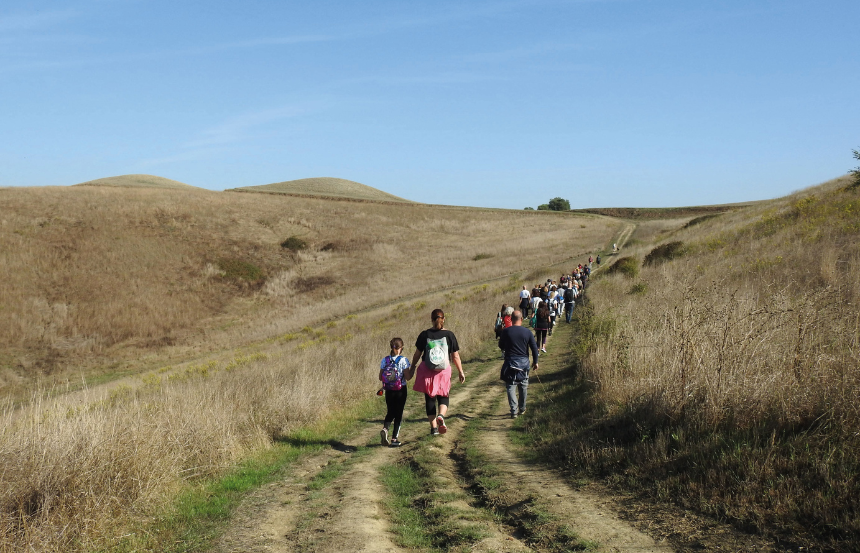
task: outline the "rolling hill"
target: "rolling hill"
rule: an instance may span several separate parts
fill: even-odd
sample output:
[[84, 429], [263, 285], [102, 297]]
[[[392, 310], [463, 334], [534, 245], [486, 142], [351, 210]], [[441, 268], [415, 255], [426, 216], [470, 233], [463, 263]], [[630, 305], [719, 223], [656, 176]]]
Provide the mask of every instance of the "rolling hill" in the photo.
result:
[[253, 192], [317, 196], [376, 201], [407, 202], [411, 201], [360, 183], [344, 179], [327, 177], [317, 177], [274, 183], [266, 185], [243, 187], [228, 190], [230, 191]]
[[72, 186], [98, 186], [119, 187], [142, 188], [181, 189], [201, 189], [198, 187], [192, 186], [181, 182], [157, 176], [144, 174], [130, 174], [97, 179], [77, 184]]

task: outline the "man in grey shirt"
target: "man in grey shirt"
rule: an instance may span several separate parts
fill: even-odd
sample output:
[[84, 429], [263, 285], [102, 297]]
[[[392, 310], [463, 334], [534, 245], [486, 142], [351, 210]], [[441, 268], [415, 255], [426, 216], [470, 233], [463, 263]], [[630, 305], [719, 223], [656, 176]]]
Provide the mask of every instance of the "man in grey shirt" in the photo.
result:
[[531, 368], [538, 371], [538, 348], [536, 339], [530, 330], [522, 326], [523, 316], [521, 311], [515, 310], [511, 317], [512, 326], [503, 330], [499, 340], [499, 348], [503, 350], [505, 354], [504, 362], [501, 370], [500, 379], [505, 380], [510, 409], [511, 419], [525, 413], [529, 372], [529, 351], [531, 351], [533, 362]]

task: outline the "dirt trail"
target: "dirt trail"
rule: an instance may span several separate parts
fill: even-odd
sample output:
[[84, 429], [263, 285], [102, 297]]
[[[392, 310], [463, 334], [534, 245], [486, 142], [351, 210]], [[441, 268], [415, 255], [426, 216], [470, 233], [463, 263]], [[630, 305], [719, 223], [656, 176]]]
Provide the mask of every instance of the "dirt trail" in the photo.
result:
[[[265, 552], [313, 551], [318, 552], [391, 552], [408, 550], [398, 546], [382, 503], [387, 493], [380, 481], [381, 467], [413, 456], [419, 445], [415, 439], [431, 440], [427, 446], [437, 459], [432, 468], [437, 487], [451, 498], [445, 507], [457, 511], [458, 523], [469, 524], [481, 520], [482, 536], [467, 548], [471, 551], [501, 551], [508, 552], [541, 551], [521, 538], [519, 530], [488, 514], [472, 494], [472, 484], [454, 458], [461, 434], [469, 421], [481, 420], [488, 430], [480, 432], [479, 445], [499, 467], [506, 482], [552, 506], [552, 512], [568, 521], [583, 538], [599, 542], [601, 551], [628, 551], [657, 552], [672, 551], [664, 544], [659, 544], [614, 514], [609, 499], [571, 488], [561, 476], [548, 469], [532, 465], [520, 459], [510, 445], [507, 434], [511, 424], [505, 405], [494, 407], [505, 390], [496, 384], [500, 357], [465, 366], [467, 383], [452, 390], [447, 434], [432, 439], [424, 436], [428, 428], [423, 411], [415, 402], [405, 416], [401, 435], [406, 445], [398, 449], [379, 446], [379, 421], [368, 421], [365, 429], [345, 444], [308, 457], [292, 468], [286, 477], [258, 491], [247, 499], [230, 527], [213, 549], [217, 553], [234, 551]], [[321, 474], [338, 466], [342, 471], [329, 484], [314, 490], [312, 483]]]
[[[408, 411], [404, 413], [404, 426], [400, 433], [405, 444], [400, 450], [379, 446], [379, 422], [368, 421], [366, 429], [338, 449], [329, 449], [305, 459], [290, 472], [289, 476], [262, 489], [247, 499], [230, 527], [212, 550], [219, 553], [235, 551], [264, 552], [320, 551], [327, 552], [388, 552], [405, 550], [395, 545], [381, 504], [385, 493], [380, 482], [380, 468], [410, 454], [414, 448], [415, 431], [425, 432], [429, 429], [422, 412], [415, 414]], [[487, 404], [487, 383], [493, 376], [493, 371], [485, 371], [476, 377], [469, 377], [465, 386], [456, 385], [451, 394], [451, 409], [448, 434], [434, 438], [432, 448], [438, 451], [437, 478], [446, 485], [463, 490], [451, 452], [465, 420], [479, 416]], [[472, 547], [473, 551], [530, 551], [528, 547], [503, 531], [490, 529], [488, 537]], [[350, 463], [360, 446], [366, 446], [368, 453], [355, 462], [327, 488], [315, 492], [308, 489], [308, 484], [327, 467], [340, 463]], [[475, 508], [463, 501], [450, 505], [463, 513], [465, 518], [472, 518], [468, 512]]]
[[598, 543], [601, 551], [660, 553], [674, 551], [665, 542], [659, 543], [647, 535], [639, 531], [615, 514], [611, 499], [593, 492], [573, 489], [563, 477], [551, 470], [522, 460], [510, 447], [508, 432], [511, 425], [506, 402], [494, 410], [483, 427], [478, 440], [487, 457], [491, 458], [507, 482], [516, 482], [523, 495], [541, 498], [550, 512], [568, 521], [582, 539]]

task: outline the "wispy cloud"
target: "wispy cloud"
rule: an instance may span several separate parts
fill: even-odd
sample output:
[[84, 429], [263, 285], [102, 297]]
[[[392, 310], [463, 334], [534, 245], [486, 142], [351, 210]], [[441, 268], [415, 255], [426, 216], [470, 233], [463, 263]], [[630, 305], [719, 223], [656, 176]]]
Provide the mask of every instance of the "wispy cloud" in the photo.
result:
[[253, 138], [254, 133], [273, 123], [300, 116], [316, 110], [308, 105], [292, 105], [272, 109], [243, 113], [229, 118], [218, 124], [203, 130], [198, 136], [183, 144], [183, 148], [193, 149], [206, 147], [221, 146], [237, 143]]
[[78, 11], [68, 9], [66, 10], [53, 10], [31, 13], [5, 14], [0, 15], [0, 32], [7, 33], [24, 32], [45, 29], [66, 21], [78, 15]]
[[573, 50], [586, 49], [582, 45], [574, 43], [548, 42], [539, 43], [490, 52], [480, 52], [462, 56], [461, 60], [468, 62], [483, 63], [488, 63], [505, 62], [513, 60], [545, 55], [554, 53], [567, 52]]
[[[67, 68], [158, 60], [189, 56], [203, 56], [215, 53], [273, 46], [285, 46], [297, 44], [338, 40], [334, 37], [318, 35], [261, 38], [231, 42], [207, 44], [180, 48], [102, 55], [71, 57], [56, 57], [36, 59], [30, 58], [25, 61], [9, 60], [4, 64], [0, 62], [0, 72]], [[73, 39], [78, 43], [94, 43], [102, 42], [92, 38], [77, 36]], [[0, 37], [0, 45], [7, 41], [20, 43], [20, 39]], [[55, 38], [53, 42], [60, 42], [59, 38]], [[31, 37], [30, 42], [38, 40]], [[73, 40], [70, 35], [67, 40]]]
[[230, 151], [233, 147], [259, 139], [260, 137], [280, 132], [288, 120], [320, 112], [326, 109], [329, 103], [323, 100], [287, 105], [270, 109], [244, 112], [227, 118], [218, 123], [203, 129], [177, 146], [175, 153], [163, 157], [140, 160], [140, 166], [147, 167], [206, 159]]

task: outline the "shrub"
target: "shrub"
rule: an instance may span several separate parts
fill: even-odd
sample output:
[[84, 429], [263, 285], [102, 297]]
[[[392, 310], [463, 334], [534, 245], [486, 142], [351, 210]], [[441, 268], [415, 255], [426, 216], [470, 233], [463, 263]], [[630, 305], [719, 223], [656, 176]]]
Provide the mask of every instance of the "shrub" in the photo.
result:
[[632, 285], [627, 294], [634, 295], [645, 294], [647, 291], [647, 282], [639, 282], [633, 285]]
[[250, 263], [236, 259], [221, 258], [218, 262], [219, 269], [224, 273], [223, 277], [228, 279], [245, 281], [250, 282], [259, 282], [265, 279], [265, 272], [260, 268]]
[[683, 256], [685, 251], [683, 242], [679, 241], [673, 241], [656, 247], [644, 258], [643, 265], [645, 266], [656, 265]]
[[[859, 166], [849, 172], [854, 176], [853, 182], [846, 188], [849, 190], [856, 190], [860, 185], [860, 166]], [[856, 150], [853, 150], [854, 158], [860, 160], [860, 151]]]
[[682, 227], [686, 229], [699, 224], [710, 219], [717, 217], [722, 214], [718, 213], [714, 213], [712, 214], [708, 214], [693, 218]]
[[307, 243], [302, 239], [297, 236], [291, 236], [285, 240], [280, 244], [282, 248], [290, 250], [294, 252], [308, 248], [307, 247]]
[[478, 254], [473, 257], [473, 261], [479, 261], [485, 259], [493, 258], [495, 256], [492, 254], [480, 253], [482, 254]]
[[608, 274], [613, 274], [620, 273], [627, 277], [632, 279], [637, 277], [639, 272], [639, 264], [636, 258], [632, 257], [623, 257], [614, 262], [607, 270]]

